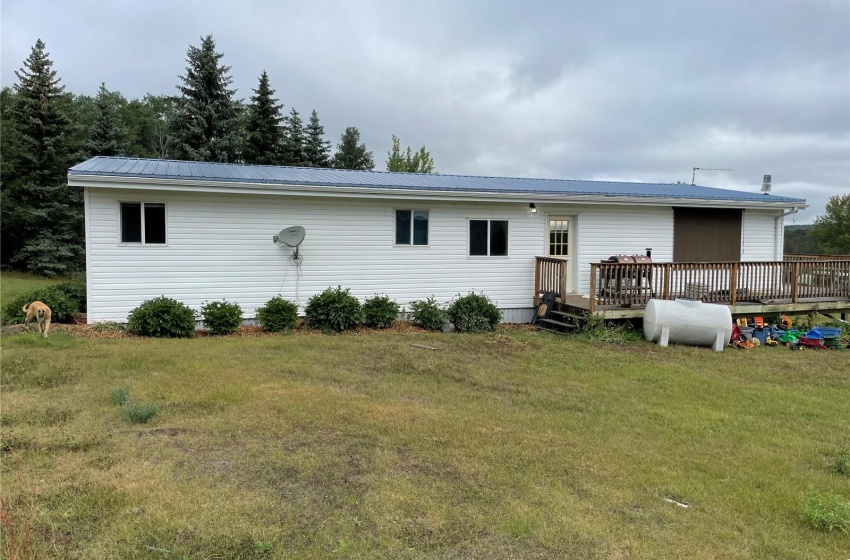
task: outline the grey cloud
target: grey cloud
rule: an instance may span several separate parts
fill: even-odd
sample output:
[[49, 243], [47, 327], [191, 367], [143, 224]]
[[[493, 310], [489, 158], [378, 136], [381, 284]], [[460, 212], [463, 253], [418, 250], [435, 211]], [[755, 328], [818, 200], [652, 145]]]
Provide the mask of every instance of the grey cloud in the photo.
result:
[[358, 126], [381, 168], [393, 133], [414, 147], [426, 144], [442, 173], [659, 181], [690, 181], [692, 166], [730, 167], [732, 172], [698, 175], [699, 183], [758, 191], [762, 173], [774, 174], [774, 193], [807, 197], [812, 208], [794, 218], [799, 223], [812, 220], [831, 195], [850, 193], [850, 5], [846, 1], [582, 2], [435, 1], [414, 10], [379, 1], [335, 2], [164, 2], [130, 3], [101, 0], [73, 4], [11, 0], [2, 3], [2, 83], [8, 85], [37, 37], [45, 39], [61, 76], [71, 91], [92, 94], [101, 80], [129, 96], [174, 92], [188, 46], [209, 32], [214, 35], [242, 98], [248, 98], [262, 70], [267, 70], [282, 102], [304, 113], [316, 108], [334, 145], [345, 126]]

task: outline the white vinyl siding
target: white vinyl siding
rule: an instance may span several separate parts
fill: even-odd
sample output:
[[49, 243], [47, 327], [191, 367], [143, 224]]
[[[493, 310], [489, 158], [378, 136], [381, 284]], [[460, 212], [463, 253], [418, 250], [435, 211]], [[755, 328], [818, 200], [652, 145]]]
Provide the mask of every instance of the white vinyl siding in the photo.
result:
[[[409, 310], [409, 302], [434, 295], [440, 303], [471, 291], [484, 292], [503, 309], [526, 309], [532, 306], [535, 256], [542, 254], [545, 220], [528, 213], [528, 204], [500, 203], [496, 204], [435, 202], [429, 204], [429, 244], [414, 251], [400, 251], [395, 244], [395, 213], [399, 201], [242, 194], [218, 194], [133, 190], [134, 201], [167, 203], [167, 246], [145, 245], [126, 246], [120, 243], [118, 201], [128, 199], [126, 190], [88, 188], [87, 254], [90, 297], [88, 321], [126, 321], [129, 311], [145, 300], [165, 294], [198, 309], [206, 301], [225, 299], [241, 304], [245, 317], [255, 316], [255, 309], [277, 294], [305, 305], [309, 297], [331, 286], [348, 287], [361, 301], [378, 293], [387, 295]], [[470, 219], [510, 219], [509, 256], [492, 260], [468, 256], [468, 223]], [[275, 245], [271, 237], [286, 226], [305, 226], [307, 234], [299, 252], [303, 258], [300, 271], [288, 259], [292, 250]]]
[[773, 261], [776, 257], [776, 219], [778, 212], [774, 211], [770, 212], [754, 210], [745, 210], [743, 213], [741, 261]]

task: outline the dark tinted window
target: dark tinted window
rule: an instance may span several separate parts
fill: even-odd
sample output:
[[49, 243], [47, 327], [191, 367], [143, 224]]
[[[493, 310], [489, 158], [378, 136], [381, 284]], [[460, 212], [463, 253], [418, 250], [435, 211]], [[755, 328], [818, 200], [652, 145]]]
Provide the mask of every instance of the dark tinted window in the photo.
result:
[[162, 244], [166, 243], [165, 205], [163, 204], [146, 203], [144, 206], [145, 232], [145, 243], [150, 244]]
[[674, 208], [674, 262], [716, 262], [741, 261], [742, 220], [742, 211], [729, 209], [695, 208]]
[[490, 256], [508, 256], [508, 221], [498, 220], [490, 220]]
[[400, 245], [405, 244], [410, 244], [411, 240], [411, 210], [396, 210], [396, 238], [395, 243]]
[[470, 220], [470, 255], [476, 256], [479, 255], [487, 255], [488, 227], [488, 220]]
[[142, 241], [141, 224], [141, 203], [121, 203], [121, 242], [128, 243], [139, 243]]
[[413, 211], [413, 245], [428, 245], [428, 211]]

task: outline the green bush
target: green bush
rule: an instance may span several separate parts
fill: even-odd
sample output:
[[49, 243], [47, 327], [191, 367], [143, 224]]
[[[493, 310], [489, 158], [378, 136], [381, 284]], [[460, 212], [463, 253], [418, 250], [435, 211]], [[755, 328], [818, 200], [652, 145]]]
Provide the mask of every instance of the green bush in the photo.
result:
[[111, 391], [110, 395], [112, 403], [120, 406], [129, 403], [130, 399], [130, 388], [125, 386], [126, 387], [121, 387], [115, 388]]
[[85, 280], [74, 280], [51, 286], [51, 289], [59, 291], [63, 293], [72, 301], [76, 304], [78, 312], [85, 313], [87, 312], [87, 290]]
[[411, 317], [414, 323], [424, 328], [431, 330], [440, 330], [446, 322], [446, 313], [444, 309], [436, 303], [434, 297], [432, 296], [424, 300], [420, 300], [411, 302]]
[[256, 310], [256, 319], [263, 330], [274, 332], [288, 331], [294, 329], [298, 320], [298, 309], [297, 305], [279, 296], [276, 296], [268, 301], [264, 306]]
[[219, 302], [210, 302], [202, 306], [201, 311], [205, 327], [213, 334], [218, 335], [234, 334], [242, 323], [242, 308], [236, 303], [230, 303], [224, 300]]
[[196, 325], [194, 311], [186, 305], [164, 295], [144, 302], [131, 311], [128, 320], [128, 331], [145, 336], [160, 337], [189, 337], [194, 334]]
[[367, 326], [381, 329], [390, 327], [397, 317], [399, 312], [399, 307], [397, 303], [386, 296], [376, 296], [375, 297], [367, 298], [363, 306], [364, 322]]
[[158, 413], [159, 409], [154, 403], [140, 403], [136, 404], [128, 403], [123, 408], [123, 413], [127, 419], [134, 423], [146, 423]]
[[22, 310], [23, 306], [34, 301], [43, 301], [52, 311], [51, 321], [57, 323], [70, 322], [75, 314], [79, 312], [78, 304], [63, 291], [52, 286], [29, 292], [16, 298], [3, 307], [3, 322], [19, 324], [24, 322], [26, 315]]
[[801, 516], [804, 522], [817, 529], [829, 532], [835, 531], [850, 532], [850, 502], [839, 495], [833, 494], [815, 494], [810, 497]]
[[305, 315], [308, 326], [326, 331], [340, 332], [358, 326], [363, 320], [363, 311], [358, 299], [351, 295], [348, 289], [343, 289], [339, 285], [336, 289], [330, 288], [310, 298], [305, 309]]
[[493, 303], [483, 294], [471, 293], [465, 296], [459, 297], [452, 302], [447, 311], [447, 316], [459, 332], [474, 333], [492, 331], [500, 321], [502, 316], [497, 306]]

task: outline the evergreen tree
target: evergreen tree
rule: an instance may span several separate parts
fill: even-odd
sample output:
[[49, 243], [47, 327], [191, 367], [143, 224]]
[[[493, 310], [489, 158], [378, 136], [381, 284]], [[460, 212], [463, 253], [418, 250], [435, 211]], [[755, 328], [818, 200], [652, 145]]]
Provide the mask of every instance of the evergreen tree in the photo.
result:
[[243, 158], [246, 163], [272, 165], [276, 165], [282, 162], [282, 152], [284, 145], [284, 136], [281, 124], [283, 120], [281, 113], [282, 105], [278, 104], [278, 99], [272, 97], [275, 92], [270, 86], [267, 74], [264, 70], [260, 77], [258, 88], [254, 90], [255, 95], [251, 97], [251, 103], [248, 107], [247, 112], [246, 137]]
[[284, 134], [285, 154], [284, 165], [303, 166], [308, 166], [303, 122], [294, 106], [290, 111], [290, 115], [286, 119], [286, 124], [284, 128]]
[[360, 131], [355, 127], [348, 127], [342, 135], [340, 142], [337, 146], [337, 151], [334, 155], [331, 163], [334, 168], [361, 170], [372, 170], [374, 167], [373, 155], [371, 151], [367, 151], [366, 145], [360, 142]]
[[241, 143], [240, 115], [242, 106], [234, 97], [236, 90], [228, 88], [233, 80], [229, 73], [230, 67], [220, 64], [223, 54], [216, 52], [216, 44], [211, 34], [202, 39], [200, 47], [189, 46], [186, 59], [188, 64], [185, 76], [180, 76], [183, 85], [177, 85], [181, 93], [172, 127], [177, 156], [192, 160], [226, 162], [236, 161]]
[[325, 168], [330, 166], [330, 160], [331, 142], [324, 139], [324, 128], [320, 123], [316, 110], [313, 110], [306, 131], [305, 149], [307, 162], [308, 166]]
[[89, 155], [116, 156], [126, 155], [128, 144], [128, 135], [127, 130], [123, 123], [119, 112], [122, 105], [126, 104], [126, 101], [120, 93], [110, 92], [102, 81], [94, 102], [94, 120], [89, 129], [89, 137], [85, 147]]
[[400, 139], [393, 135], [393, 145], [392, 150], [388, 152], [387, 167], [387, 171], [418, 173], [424, 173], [426, 174], [434, 172], [434, 163], [433, 159], [423, 146], [415, 154], [408, 145], [405, 154], [400, 150]]
[[73, 151], [71, 121], [69, 117], [70, 96], [65, 93], [43, 43], [39, 38], [21, 69], [15, 72], [18, 80], [8, 106], [7, 125], [14, 130], [12, 153], [3, 153], [4, 171], [2, 194], [2, 217], [3, 260], [47, 275], [73, 272], [82, 268], [84, 248], [82, 189], [69, 189], [66, 176]]

